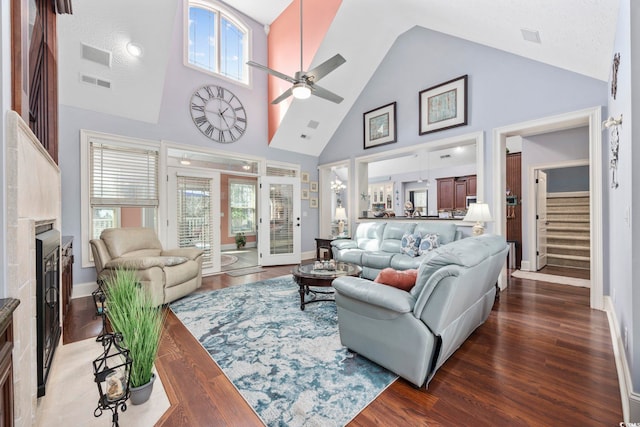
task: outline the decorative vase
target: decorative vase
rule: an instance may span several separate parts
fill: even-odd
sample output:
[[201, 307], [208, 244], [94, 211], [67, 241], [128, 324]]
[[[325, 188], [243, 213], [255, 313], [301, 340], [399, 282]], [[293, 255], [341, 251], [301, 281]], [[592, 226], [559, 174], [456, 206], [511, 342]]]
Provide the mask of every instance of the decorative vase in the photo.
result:
[[151, 379], [148, 383], [138, 387], [130, 387], [130, 400], [131, 404], [135, 405], [139, 405], [145, 403], [149, 399], [153, 389], [153, 384], [157, 375], [152, 374]]

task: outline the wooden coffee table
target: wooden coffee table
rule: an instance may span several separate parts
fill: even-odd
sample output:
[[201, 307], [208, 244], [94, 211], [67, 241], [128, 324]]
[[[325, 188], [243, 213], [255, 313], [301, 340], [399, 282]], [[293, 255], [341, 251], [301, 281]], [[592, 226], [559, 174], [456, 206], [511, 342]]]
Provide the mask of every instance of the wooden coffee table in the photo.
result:
[[[298, 265], [292, 269], [292, 273], [296, 282], [299, 286], [300, 302], [300, 309], [304, 310], [305, 305], [315, 302], [326, 301], [334, 301], [334, 298], [318, 298], [317, 295], [332, 295], [334, 291], [322, 291], [314, 289], [310, 289], [310, 287], [331, 287], [332, 281], [338, 277], [345, 276], [349, 276], [358, 277], [363, 269], [359, 266], [354, 264], [343, 262], [335, 262], [335, 270], [319, 269], [314, 269], [315, 261]], [[305, 300], [305, 295], [313, 294], [310, 299]]]

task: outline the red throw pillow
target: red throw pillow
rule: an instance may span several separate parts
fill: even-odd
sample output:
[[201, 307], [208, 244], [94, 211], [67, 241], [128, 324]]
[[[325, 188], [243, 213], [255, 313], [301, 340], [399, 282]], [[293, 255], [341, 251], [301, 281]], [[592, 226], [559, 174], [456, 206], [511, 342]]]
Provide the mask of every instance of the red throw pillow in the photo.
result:
[[417, 269], [401, 270], [396, 270], [392, 268], [384, 268], [378, 275], [374, 281], [375, 282], [395, 287], [406, 291], [410, 291], [416, 283], [418, 270]]

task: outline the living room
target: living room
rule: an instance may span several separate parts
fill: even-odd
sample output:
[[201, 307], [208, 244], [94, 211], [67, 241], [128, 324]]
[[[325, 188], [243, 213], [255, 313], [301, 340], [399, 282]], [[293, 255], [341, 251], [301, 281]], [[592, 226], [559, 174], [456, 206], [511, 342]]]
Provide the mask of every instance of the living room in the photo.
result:
[[[362, 5], [338, 4], [327, 26], [326, 39], [318, 38], [315, 58], [308, 52], [307, 64], [316, 64], [338, 52], [348, 61], [325, 79], [322, 85], [346, 98], [339, 106], [312, 97], [308, 106], [297, 100], [289, 104], [289, 110], [269, 111], [268, 101], [280, 94], [270, 92], [267, 74], [252, 68], [250, 85], [236, 84], [184, 65], [185, 7], [181, 1], [161, 9], [149, 2], [137, 2], [135, 13], [124, 13], [114, 5], [74, 5], [74, 14], [58, 16], [59, 51], [60, 57], [59, 158], [61, 198], [59, 226], [63, 234], [75, 237], [74, 296], [85, 295], [95, 281], [95, 270], [89, 261], [81, 187], [85, 181], [81, 151], [81, 129], [151, 143], [161, 147], [175, 147], [194, 152], [215, 152], [270, 164], [291, 165], [320, 184], [320, 206], [328, 184], [317, 168], [345, 161], [354, 173], [357, 158], [366, 154], [480, 133], [485, 145], [483, 168], [484, 198], [495, 212], [497, 187], [495, 178], [497, 129], [588, 109], [600, 109], [601, 118], [624, 115], [625, 124], [636, 121], [632, 108], [635, 88], [632, 84], [633, 56], [637, 49], [634, 43], [633, 9], [639, 7], [628, 1], [609, 1], [592, 7], [590, 18], [607, 29], [597, 44], [606, 48], [572, 58], [570, 46], [556, 62], [542, 56], [540, 45], [524, 41], [515, 49], [489, 47], [484, 40], [468, 38], [442, 27], [414, 24], [404, 15], [390, 13], [387, 5], [376, 4], [382, 17], [387, 12], [388, 20], [375, 18], [373, 30], [360, 22], [352, 26], [351, 43], [336, 43], [335, 28], [342, 28]], [[612, 316], [619, 356], [628, 367], [621, 380], [627, 410], [637, 408], [638, 376], [635, 369], [640, 341], [632, 308], [637, 295], [634, 284], [639, 273], [633, 249], [640, 228], [631, 220], [633, 209], [632, 185], [638, 178], [633, 169], [631, 126], [620, 128], [620, 158], [617, 173], [619, 188], [609, 188], [609, 132], [599, 129], [601, 136], [602, 199], [601, 212], [603, 235], [600, 307], [591, 303], [592, 309], [605, 310]], [[220, 144], [203, 135], [190, 116], [189, 103], [196, 90], [206, 84], [221, 85], [240, 99], [247, 113], [247, 128], [243, 136], [233, 143]], [[468, 125], [420, 137], [418, 129], [418, 91], [463, 75], [469, 75]], [[103, 68], [79, 59], [79, 45], [73, 34], [81, 34], [86, 45], [103, 48], [108, 35], [93, 30], [106, 27], [113, 35], [124, 14], [129, 22], [128, 39], [142, 41], [144, 56], [130, 59], [124, 51], [114, 54], [114, 61], [133, 74], [114, 78], [112, 92], [78, 82], [78, 73], [109, 79]], [[397, 102], [397, 143], [372, 150], [362, 150], [362, 113], [391, 102]], [[315, 250], [313, 238], [321, 235], [325, 223], [330, 223], [324, 211], [311, 207], [309, 201], [302, 200], [301, 257], [310, 259]], [[264, 24], [247, 14], [238, 13], [252, 33], [251, 60], [274, 67]], [[350, 224], [357, 223], [357, 206], [360, 190], [350, 181], [346, 199]], [[622, 52], [617, 78], [618, 98], [611, 97], [611, 63], [614, 52]], [[154, 26], [135, 29], [140, 16], [153, 7]], [[362, 37], [372, 37], [372, 31], [385, 33], [389, 25], [389, 35], [365, 43], [379, 43], [367, 53]], [[289, 58], [295, 65], [299, 59], [297, 34], [289, 40], [293, 50]], [[2, 255], [8, 261], [10, 233], [3, 229]], [[164, 243], [168, 243], [169, 232], [161, 226], [157, 231]], [[3, 94], [11, 86], [10, 77], [3, 74]], [[321, 122], [316, 132], [308, 128], [309, 119]], [[18, 297], [5, 284], [3, 297]], [[272, 116], [282, 116], [281, 124], [273, 129]], [[552, 30], [540, 30], [544, 45]], [[3, 52], [3, 66], [8, 67], [12, 60]], [[278, 34], [277, 22], [271, 21], [271, 34]], [[308, 0], [304, 4], [310, 11], [319, 6]], [[229, 1], [224, 7], [240, 9], [241, 5]], [[6, 9], [2, 13], [3, 25], [10, 20]], [[488, 224], [489, 233], [500, 229], [497, 224]], [[9, 269], [2, 266], [4, 279], [11, 277]], [[158, 224], [169, 217], [160, 210]], [[459, 9], [460, 19], [474, 20]], [[522, 18], [521, 27], [536, 27]], [[148, 60], [160, 66], [146, 69]], [[3, 112], [10, 109], [5, 95]], [[296, 19], [295, 3], [290, 11]], [[303, 132], [312, 138], [299, 138]], [[357, 59], [367, 55], [365, 63]], [[122, 97], [122, 90], [132, 92]]]

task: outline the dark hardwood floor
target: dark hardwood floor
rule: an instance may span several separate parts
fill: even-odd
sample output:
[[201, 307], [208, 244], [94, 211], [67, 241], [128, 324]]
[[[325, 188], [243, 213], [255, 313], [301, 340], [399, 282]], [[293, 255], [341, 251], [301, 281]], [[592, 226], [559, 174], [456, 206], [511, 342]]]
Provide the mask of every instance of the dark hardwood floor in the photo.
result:
[[[416, 389], [401, 379], [397, 380], [351, 422], [349, 426], [395, 425], [428, 426], [548, 426], [557, 425], [612, 426], [622, 421], [620, 394], [606, 313], [589, 309], [589, 289], [511, 278], [509, 286], [501, 295], [489, 317], [438, 371], [428, 389]], [[156, 366], [172, 406], [156, 425], [161, 427], [188, 426], [258, 426], [262, 423], [205, 351], [171, 312], [168, 317]], [[69, 324], [65, 328], [65, 343], [95, 336], [100, 332], [100, 321], [94, 318], [91, 298], [72, 299]], [[232, 278], [226, 274], [204, 278], [201, 292], [289, 274], [291, 266], [266, 267], [266, 272]]]

